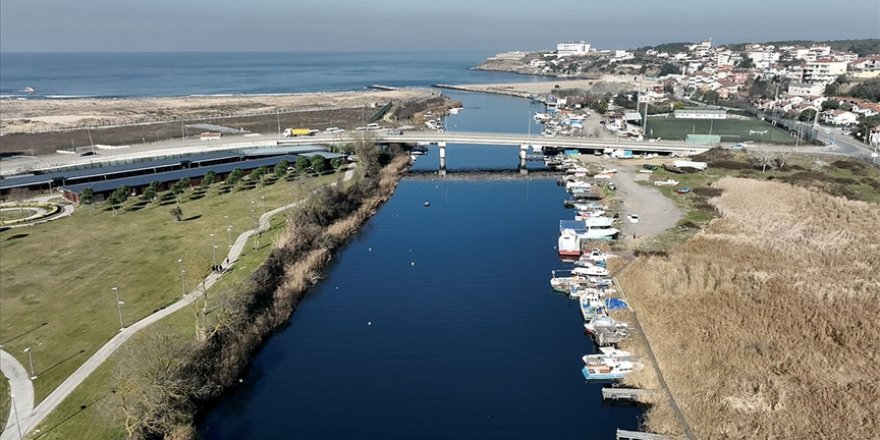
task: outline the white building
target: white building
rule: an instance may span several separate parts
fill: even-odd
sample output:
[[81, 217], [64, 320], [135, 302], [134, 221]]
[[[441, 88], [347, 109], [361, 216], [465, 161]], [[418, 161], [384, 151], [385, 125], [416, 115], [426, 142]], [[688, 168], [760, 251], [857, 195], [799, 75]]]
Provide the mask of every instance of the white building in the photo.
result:
[[559, 56], [582, 55], [586, 55], [590, 51], [591, 45], [586, 43], [583, 41], [576, 42], [569, 42], [561, 43], [557, 44], [557, 53]]
[[751, 60], [757, 64], [764, 62], [769, 63], [773, 63], [777, 62], [780, 58], [780, 53], [775, 51], [771, 49], [764, 49], [762, 50], [750, 51], [746, 54]]
[[821, 83], [791, 83], [788, 88], [788, 96], [806, 96], [810, 97], [815, 96], [820, 96], [824, 91], [825, 85]]
[[823, 120], [827, 123], [835, 125], [844, 125], [855, 124], [858, 120], [858, 116], [854, 113], [848, 111], [836, 110], [832, 110], [824, 113], [823, 116]]
[[835, 81], [837, 77], [847, 72], [847, 62], [841, 61], [836, 61], [825, 58], [820, 58], [815, 61], [807, 63], [804, 69], [804, 82], [829, 84]]

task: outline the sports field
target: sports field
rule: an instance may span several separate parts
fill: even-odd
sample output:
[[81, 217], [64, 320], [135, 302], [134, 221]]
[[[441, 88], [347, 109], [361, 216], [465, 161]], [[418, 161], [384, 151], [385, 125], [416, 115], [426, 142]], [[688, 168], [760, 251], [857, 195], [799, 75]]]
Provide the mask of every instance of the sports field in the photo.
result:
[[734, 143], [748, 141], [763, 143], [786, 144], [794, 144], [796, 139], [788, 134], [786, 130], [778, 128], [758, 119], [735, 119], [713, 120], [681, 119], [661, 117], [653, 118], [647, 120], [647, 128], [650, 136], [668, 140], [685, 140], [688, 134], [704, 134], [720, 135], [722, 143]]

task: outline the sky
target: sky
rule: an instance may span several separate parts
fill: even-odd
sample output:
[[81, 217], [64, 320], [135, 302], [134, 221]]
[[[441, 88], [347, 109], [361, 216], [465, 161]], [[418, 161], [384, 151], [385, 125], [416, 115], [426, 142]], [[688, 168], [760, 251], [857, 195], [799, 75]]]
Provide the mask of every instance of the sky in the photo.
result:
[[496, 51], [553, 49], [558, 41], [584, 40], [599, 48], [630, 48], [666, 42], [695, 41], [710, 38], [716, 43], [802, 39], [880, 38], [880, 1], [874, 0], [473, 0], [153, 0], [1, 0], [0, 5], [0, 51], [80, 52], [101, 51], [289, 51], [454, 50]]

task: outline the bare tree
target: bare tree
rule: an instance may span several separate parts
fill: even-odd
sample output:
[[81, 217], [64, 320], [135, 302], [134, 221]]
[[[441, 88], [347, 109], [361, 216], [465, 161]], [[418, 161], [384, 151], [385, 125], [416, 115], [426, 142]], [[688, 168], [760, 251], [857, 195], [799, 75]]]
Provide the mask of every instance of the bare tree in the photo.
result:
[[764, 173], [768, 167], [774, 168], [776, 164], [775, 154], [770, 148], [769, 146], [764, 145], [757, 147], [756, 152], [757, 161], [757, 165], [762, 168], [762, 173]]

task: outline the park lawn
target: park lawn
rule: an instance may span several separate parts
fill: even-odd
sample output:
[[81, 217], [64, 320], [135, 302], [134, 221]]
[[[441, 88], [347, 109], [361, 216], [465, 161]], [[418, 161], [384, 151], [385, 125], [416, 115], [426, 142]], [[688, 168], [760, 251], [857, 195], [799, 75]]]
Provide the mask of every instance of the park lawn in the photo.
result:
[[[668, 140], [685, 140], [688, 134], [709, 134], [720, 135], [722, 143], [736, 143], [748, 141], [769, 144], [795, 144], [796, 140], [787, 131], [771, 125], [761, 120], [752, 118], [747, 120], [735, 119], [713, 120], [678, 119], [670, 117], [649, 117], [647, 123], [647, 128], [652, 137]], [[764, 134], [750, 133], [750, 131], [764, 132]]]
[[0, 221], [5, 221], [3, 222], [26, 218], [37, 213], [37, 211], [24, 207], [21, 209], [16, 208], [14, 209], [5, 209], [0, 212]]
[[0, 340], [6, 350], [27, 367], [26, 347], [32, 347], [35, 372], [35, 404], [43, 399], [119, 330], [119, 321], [111, 287], [119, 287], [124, 321], [130, 324], [176, 301], [182, 295], [180, 258], [183, 262], [185, 288], [190, 291], [209, 272], [212, 261], [212, 242], [217, 242], [217, 262], [224, 260], [228, 247], [225, 215], [232, 228], [232, 239], [245, 230], [254, 228], [258, 215], [300, 199], [312, 189], [335, 180], [334, 175], [288, 182], [283, 179], [261, 188], [220, 194], [220, 183], [209, 189], [205, 197], [189, 201], [192, 190], [181, 196], [184, 221], [177, 222], [168, 212], [175, 204], [163, 205], [154, 203], [135, 211], [126, 210], [140, 203], [132, 200], [115, 216], [98, 205], [91, 214], [89, 208], [82, 206], [70, 217], [32, 227], [13, 229], [0, 233]]
[[[109, 440], [128, 437], [124, 427], [124, 414], [121, 409], [120, 398], [115, 389], [118, 375], [139, 373], [131, 370], [141, 364], [136, 361], [132, 362], [135, 348], [142, 348], [158, 335], [167, 335], [181, 344], [189, 343], [195, 336], [195, 318], [193, 306], [201, 310], [203, 302], [198, 299], [192, 306], [183, 308], [140, 332], [114, 353], [78, 387], [36, 428], [40, 430], [40, 438], [47, 440], [75, 438], [88, 438], [94, 440]], [[273, 217], [270, 230], [265, 234], [257, 250], [253, 251], [254, 236], [249, 242], [234, 269], [228, 273], [209, 289], [209, 305], [223, 295], [228, 294], [235, 285], [245, 279], [264, 262], [273, 247], [274, 237], [283, 231], [285, 223], [283, 213]]]

